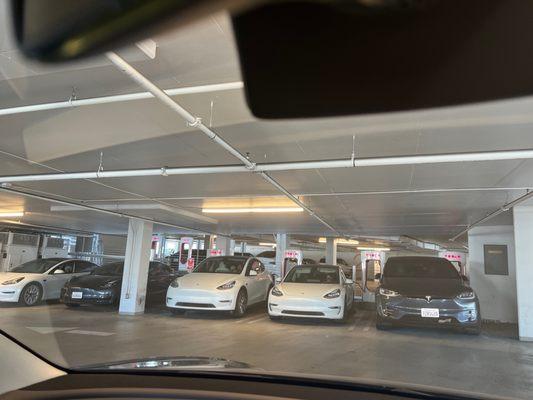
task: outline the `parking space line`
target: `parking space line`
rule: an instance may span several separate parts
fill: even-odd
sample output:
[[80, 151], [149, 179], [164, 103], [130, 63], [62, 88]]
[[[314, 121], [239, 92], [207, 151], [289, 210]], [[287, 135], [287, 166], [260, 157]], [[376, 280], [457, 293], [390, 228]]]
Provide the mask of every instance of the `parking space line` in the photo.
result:
[[247, 322], [247, 324], [251, 324], [259, 321], [264, 320], [268, 318], [267, 316], [261, 316], [261, 317]]
[[75, 327], [26, 327], [26, 328], [38, 333], [43, 334], [57, 333], [59, 332], [72, 330], [77, 328]]
[[85, 330], [69, 330], [71, 331], [67, 331], [64, 333], [75, 334], [87, 335], [100, 336], [110, 336], [115, 334], [116, 333], [108, 332], [91, 331]]

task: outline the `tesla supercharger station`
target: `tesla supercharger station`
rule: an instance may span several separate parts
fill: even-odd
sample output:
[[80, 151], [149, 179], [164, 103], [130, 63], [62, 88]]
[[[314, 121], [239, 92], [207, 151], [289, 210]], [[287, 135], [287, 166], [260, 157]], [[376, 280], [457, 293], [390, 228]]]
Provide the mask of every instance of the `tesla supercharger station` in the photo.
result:
[[301, 265], [303, 260], [303, 252], [300, 250], [285, 250], [282, 265], [281, 277], [285, 277], [288, 272], [296, 265]]
[[375, 302], [375, 291], [379, 283], [375, 279], [375, 274], [381, 273], [382, 265], [382, 261], [384, 258], [383, 252], [375, 251], [361, 251], [362, 280], [364, 289], [363, 294], [363, 301], [370, 302]]
[[179, 265], [178, 269], [181, 271], [185, 271], [190, 272], [194, 267], [194, 260], [192, 266], [191, 268], [189, 259], [192, 259], [193, 237], [183, 237], [180, 239], [179, 256]]
[[453, 264], [461, 275], [467, 275], [466, 266], [466, 254], [461, 252], [457, 252], [443, 251], [444, 252], [439, 252], [439, 257], [445, 258]]

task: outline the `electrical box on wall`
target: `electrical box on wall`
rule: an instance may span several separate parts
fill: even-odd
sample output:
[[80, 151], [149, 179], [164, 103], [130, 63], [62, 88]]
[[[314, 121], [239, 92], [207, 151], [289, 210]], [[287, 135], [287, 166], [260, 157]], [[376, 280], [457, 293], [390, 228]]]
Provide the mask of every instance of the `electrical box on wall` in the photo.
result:
[[5, 272], [10, 270], [19, 265], [32, 260], [37, 259], [38, 255], [39, 239], [39, 235], [23, 234], [19, 233], [7, 232], [7, 243], [2, 244], [0, 263], [0, 270]]

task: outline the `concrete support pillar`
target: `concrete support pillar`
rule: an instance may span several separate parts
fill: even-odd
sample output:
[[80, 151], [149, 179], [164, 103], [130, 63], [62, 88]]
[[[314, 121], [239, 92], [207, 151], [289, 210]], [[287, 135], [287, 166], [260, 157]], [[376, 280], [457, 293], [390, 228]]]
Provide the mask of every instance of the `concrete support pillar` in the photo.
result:
[[515, 251], [516, 275], [517, 308], [518, 316], [519, 339], [525, 341], [533, 341], [533, 292], [532, 288], [533, 276], [533, 265], [531, 261], [533, 260], [533, 206], [518, 206], [513, 208]]
[[326, 264], [335, 265], [337, 264], [337, 243], [335, 238], [330, 238], [329, 236], [326, 240]]
[[119, 313], [129, 315], [144, 313], [146, 298], [146, 290], [151, 249], [151, 243], [153, 228], [153, 224], [138, 219], [130, 218], [129, 224], [126, 248], [121, 294], [119, 309]]
[[283, 260], [285, 251], [286, 251], [290, 244], [290, 238], [288, 234], [284, 233], [277, 233], [276, 236], [276, 270], [274, 273], [281, 277]]
[[228, 237], [217, 236], [216, 243], [216, 248], [223, 251], [223, 254], [227, 256], [229, 255], [233, 255], [234, 253], [234, 247], [235, 241]]

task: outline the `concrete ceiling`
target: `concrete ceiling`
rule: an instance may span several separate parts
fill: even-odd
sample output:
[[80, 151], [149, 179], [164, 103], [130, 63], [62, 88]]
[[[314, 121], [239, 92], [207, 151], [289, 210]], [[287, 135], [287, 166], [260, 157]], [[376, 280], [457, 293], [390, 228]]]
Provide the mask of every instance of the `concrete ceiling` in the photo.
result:
[[[185, 107], [208, 123], [225, 139], [256, 162], [276, 162], [346, 158], [351, 156], [353, 135], [357, 157], [384, 156], [533, 148], [532, 98], [527, 98], [435, 110], [325, 119], [268, 121], [256, 120], [247, 109], [242, 89], [174, 97]], [[467, 163], [276, 172], [272, 176], [342, 233], [349, 235], [407, 235], [444, 242], [469, 224], [532, 188], [533, 161], [486, 161]], [[63, 171], [96, 171], [102, 153], [103, 168], [108, 170], [172, 166], [214, 165], [235, 164], [236, 160], [157, 101], [150, 99], [75, 108], [0, 116], [0, 176]], [[231, 206], [243, 201], [252, 202], [265, 197], [274, 202], [282, 200], [281, 194], [256, 174], [230, 174], [102, 179], [96, 183], [87, 181], [32, 182], [14, 186], [17, 190], [95, 206], [112, 204], [155, 203], [201, 214], [201, 208], [210, 202]], [[157, 58], [148, 61], [136, 48], [119, 51], [137, 68], [164, 89], [241, 80], [236, 51], [229, 22], [225, 15], [217, 15], [164, 37], [154, 38], [158, 45]], [[0, 108], [68, 100], [74, 89], [77, 99], [143, 91], [102, 57], [72, 64], [51, 67], [29, 63], [21, 57], [5, 29], [0, 35]], [[331, 231], [305, 213], [285, 215], [216, 215], [216, 223], [208, 223], [161, 209], [132, 209], [127, 213], [205, 231], [244, 234], [266, 234], [279, 231], [301, 234], [330, 235]], [[50, 211], [50, 202], [2, 192], [0, 196], [0, 211], [22, 208], [29, 213], [20, 222], [110, 233], [125, 232], [127, 219], [89, 211]], [[510, 214], [503, 214], [496, 223], [510, 223]], [[158, 226], [159, 231], [177, 231], [177, 228]]]

